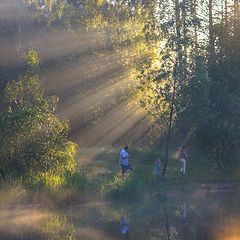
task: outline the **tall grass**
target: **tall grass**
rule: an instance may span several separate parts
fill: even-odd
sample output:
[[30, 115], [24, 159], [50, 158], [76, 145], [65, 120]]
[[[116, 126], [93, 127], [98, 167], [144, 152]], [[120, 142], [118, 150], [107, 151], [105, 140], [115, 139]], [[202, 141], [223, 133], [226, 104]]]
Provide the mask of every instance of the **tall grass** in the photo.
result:
[[145, 182], [143, 180], [136, 172], [132, 172], [134, 173], [129, 173], [129, 175], [127, 176], [115, 175], [110, 178], [102, 185], [101, 189], [101, 193], [109, 197], [117, 198], [118, 197], [133, 196], [137, 195], [140, 191], [141, 190], [143, 190]]

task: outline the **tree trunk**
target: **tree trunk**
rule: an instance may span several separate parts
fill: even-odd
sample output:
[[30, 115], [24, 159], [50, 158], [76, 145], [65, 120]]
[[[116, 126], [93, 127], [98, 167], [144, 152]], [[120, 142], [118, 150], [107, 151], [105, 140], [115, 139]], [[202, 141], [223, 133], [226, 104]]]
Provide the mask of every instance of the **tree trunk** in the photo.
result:
[[162, 174], [162, 177], [165, 178], [165, 175], [168, 163], [169, 153], [169, 146], [171, 135], [172, 123], [173, 109], [173, 105], [170, 110], [169, 119], [167, 133], [166, 138], [165, 153], [165, 162]]
[[182, 14], [183, 30], [183, 49], [184, 47], [183, 56], [184, 54], [183, 63], [183, 76], [185, 80], [186, 77], [186, 72], [187, 56], [187, 29], [186, 18], [187, 14], [186, 9], [187, 5], [186, 7], [186, 0], [183, 1]]
[[170, 236], [169, 225], [168, 215], [166, 205], [165, 207], [165, 203], [164, 202], [163, 207], [165, 219], [165, 224], [167, 236], [167, 239], [170, 240]]
[[1, 169], [0, 168], [0, 172], [4, 181], [6, 180], [4, 171]]
[[210, 50], [209, 54], [210, 52], [209, 59], [209, 63], [210, 69], [213, 64], [214, 64], [215, 60], [215, 50], [214, 41], [213, 24], [213, 0], [209, 0], [209, 7], [208, 5], [209, 9], [209, 46]]
[[198, 0], [194, 0], [192, 5], [191, 6], [191, 13], [194, 20], [195, 18], [196, 23], [195, 21], [194, 28], [194, 45], [196, 53], [198, 52], [198, 36], [197, 27], [198, 25], [197, 20], [198, 22], [197, 15], [197, 3], [196, 1]]
[[217, 166], [220, 171], [223, 171], [223, 167], [221, 161], [221, 156], [222, 158], [221, 154], [222, 156], [221, 151], [221, 146], [222, 145], [218, 144], [216, 152], [216, 162]]
[[182, 55], [181, 38], [181, 29], [180, 12], [180, 7], [179, 0], [175, 0], [175, 12], [176, 28], [176, 32], [177, 38], [176, 42], [177, 48], [176, 50], [178, 55], [178, 58], [181, 64], [182, 61]]
[[224, 5], [225, 12], [224, 17], [225, 30], [229, 30], [227, 29], [228, 27], [228, 5], [227, 0], [225, 0]]
[[173, 90], [171, 102], [169, 117], [168, 121], [167, 132], [166, 138], [165, 153], [165, 162], [162, 174], [162, 178], [165, 178], [165, 175], [168, 164], [169, 152], [169, 145], [171, 137], [172, 124], [173, 120], [174, 107], [175, 97], [176, 88], [177, 76], [177, 64], [175, 64], [173, 76], [174, 78]]
[[239, 31], [238, 27], [239, 13], [239, 0], [234, 0], [234, 36], [236, 37], [238, 34], [238, 29]]

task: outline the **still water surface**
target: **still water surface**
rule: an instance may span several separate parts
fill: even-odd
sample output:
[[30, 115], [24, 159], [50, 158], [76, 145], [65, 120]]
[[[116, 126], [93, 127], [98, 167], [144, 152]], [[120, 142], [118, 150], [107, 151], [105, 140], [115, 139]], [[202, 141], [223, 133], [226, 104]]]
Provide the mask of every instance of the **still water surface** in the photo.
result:
[[173, 240], [177, 239], [182, 240], [240, 240], [240, 193], [237, 189], [227, 190], [204, 188], [188, 191], [171, 190], [163, 194], [154, 194], [134, 199], [127, 198], [120, 200], [111, 201], [93, 200], [83, 204], [71, 205], [63, 208], [51, 209], [46, 206], [40, 205], [24, 205], [5, 208], [0, 210], [0, 239], [3, 240], [92, 240], [112, 240], [125, 239], [140, 240], [169, 239]]

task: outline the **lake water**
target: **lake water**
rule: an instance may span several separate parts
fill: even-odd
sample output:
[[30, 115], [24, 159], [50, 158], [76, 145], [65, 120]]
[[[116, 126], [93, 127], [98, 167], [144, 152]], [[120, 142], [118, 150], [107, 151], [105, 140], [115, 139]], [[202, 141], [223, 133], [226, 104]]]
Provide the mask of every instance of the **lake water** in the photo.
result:
[[0, 240], [46, 240], [108, 240], [128, 239], [141, 240], [156, 239], [203, 240], [240, 240], [240, 192], [236, 189], [227, 190], [212, 186], [203, 186], [198, 189], [190, 190], [181, 190], [172, 189], [163, 194], [155, 194], [143, 196], [136, 198], [128, 198], [111, 201], [105, 201], [97, 199], [93, 199], [85, 203], [59, 208], [50, 209], [47, 205], [24, 205], [5, 208], [0, 208]]

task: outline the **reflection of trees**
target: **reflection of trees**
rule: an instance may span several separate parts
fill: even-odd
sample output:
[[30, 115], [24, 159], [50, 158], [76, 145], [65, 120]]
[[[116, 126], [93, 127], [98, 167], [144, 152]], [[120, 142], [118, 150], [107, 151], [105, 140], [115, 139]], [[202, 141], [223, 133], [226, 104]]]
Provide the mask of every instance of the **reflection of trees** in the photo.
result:
[[[130, 199], [114, 202], [106, 202], [100, 204], [86, 205], [71, 208], [71, 211], [61, 212], [63, 215], [50, 215], [46, 221], [34, 226], [31, 233], [27, 232], [22, 232], [23, 239], [27, 240], [29, 239], [33, 240], [37, 239], [42, 240], [74, 240], [80, 236], [86, 236], [86, 232], [90, 236], [92, 231], [93, 233], [109, 237], [105, 239], [123, 239], [119, 227], [119, 223], [122, 216], [126, 217], [129, 227], [129, 232], [132, 240], [161, 239], [181, 240], [192, 239], [200, 240], [205, 239], [219, 239], [214, 237], [217, 230], [224, 232], [230, 228], [228, 220], [232, 213], [239, 216], [239, 212], [238, 203], [234, 202], [231, 195], [226, 198], [219, 194], [213, 194], [203, 198], [196, 196], [189, 198], [185, 198], [183, 202], [182, 198], [175, 197], [163, 200], [158, 198]], [[181, 224], [181, 218], [188, 218], [187, 224]], [[0, 233], [0, 239], [11, 239], [6, 237]], [[11, 238], [14, 240], [21, 234], [12, 234], [17, 237]], [[236, 194], [233, 199], [238, 199]]]
[[[173, 240], [176, 239], [177, 233], [176, 227], [173, 223], [176, 216], [172, 215], [172, 210], [170, 217], [168, 212], [169, 208], [167, 205], [167, 203], [158, 199], [149, 200], [145, 201], [125, 203], [120, 203], [116, 206], [115, 204], [110, 204], [109, 208], [102, 208], [102, 213], [105, 217], [109, 219], [114, 218], [116, 222], [120, 222], [121, 216], [127, 216], [129, 222], [130, 230], [130, 234], [132, 239], [152, 239], [158, 238], [169, 239]], [[169, 217], [171, 222], [169, 224]]]
[[168, 199], [166, 202], [158, 199], [149, 199], [142, 202], [123, 204], [119, 203], [117, 206], [114, 204], [110, 204], [109, 208], [102, 209], [102, 214], [104, 214], [106, 218], [114, 218], [118, 222], [121, 215], [127, 214], [129, 221], [130, 231], [132, 239], [149, 239], [150, 237], [153, 239], [169, 239], [174, 240], [179, 239], [183, 240], [188, 239], [208, 239], [213, 236], [214, 230], [208, 222], [219, 222], [222, 216], [228, 214], [222, 210], [227, 207], [222, 205], [222, 200], [219, 200], [217, 196], [213, 196], [199, 199], [196, 195], [193, 199], [186, 199], [183, 201], [180, 199]]
[[167, 205], [163, 204], [163, 208], [165, 220], [166, 231], [167, 235], [167, 239], [170, 240], [170, 236], [169, 225], [168, 215], [166, 206]]
[[[71, 223], [67, 217], [59, 215], [55, 213], [48, 213], [46, 218], [44, 212], [38, 212], [35, 214], [33, 210], [33, 216], [31, 211], [20, 211], [21, 214], [19, 214], [18, 210], [13, 210], [13, 212], [18, 211], [14, 214], [9, 216], [8, 221], [9, 221], [8, 225], [0, 228], [0, 240], [17, 240], [21, 239], [28, 240], [76, 240], [75, 233], [75, 226]], [[43, 218], [41, 218], [41, 213], [43, 213]]]

